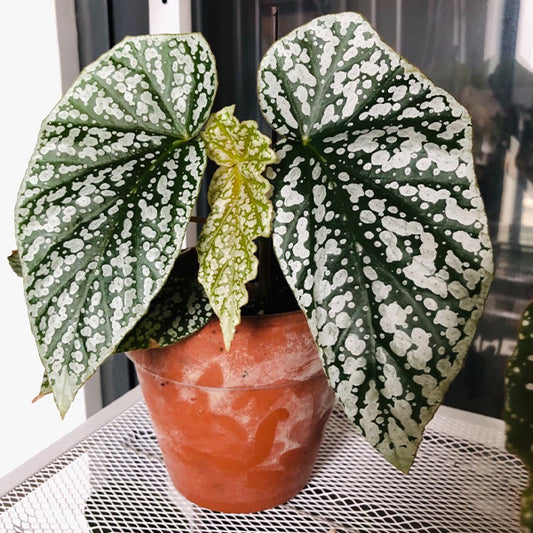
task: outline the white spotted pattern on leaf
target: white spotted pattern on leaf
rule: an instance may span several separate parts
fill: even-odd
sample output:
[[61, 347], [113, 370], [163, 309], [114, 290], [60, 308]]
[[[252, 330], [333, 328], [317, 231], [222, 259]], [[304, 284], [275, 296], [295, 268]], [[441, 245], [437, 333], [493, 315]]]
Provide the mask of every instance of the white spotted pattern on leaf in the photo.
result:
[[318, 18], [281, 39], [266, 54], [259, 68], [259, 102], [267, 120], [284, 138], [277, 146], [280, 163], [266, 170], [274, 185], [274, 245], [277, 257], [315, 336], [328, 378], [349, 417], [373, 446], [402, 471], [410, 469], [425, 426], [439, 405], [448, 386], [461, 367], [483, 307], [492, 275], [492, 255], [483, 205], [475, 179], [471, 151], [471, 125], [466, 111], [450, 96], [435, 85], [383, 43], [368, 23], [357, 14], [347, 13]]
[[77, 391], [147, 310], [151, 301], [163, 285], [179, 252], [206, 163], [204, 144], [198, 134], [209, 115], [217, 84], [214, 57], [202, 36], [193, 35], [128, 37], [86, 69], [44, 122], [39, 135], [38, 142], [20, 191], [16, 209], [17, 242], [21, 256], [30, 321], [58, 408], [64, 415]]
[[203, 289], [198, 280], [198, 267], [196, 251], [193, 249], [182, 252], [177, 259], [171, 272], [164, 286], [153, 300], [147, 312], [121, 342], [116, 351], [123, 352], [151, 348], [154, 342], [159, 347], [165, 347], [171, 345], [203, 328], [212, 316], [213, 312]]
[[200, 266], [199, 280], [205, 289], [211, 305], [220, 321], [226, 349], [230, 346], [236, 326], [240, 321], [240, 308], [249, 300], [245, 284], [256, 277], [258, 261], [254, 254], [256, 249], [254, 241], [257, 237], [269, 237], [271, 230], [273, 208], [270, 201], [271, 185], [261, 174], [267, 165], [275, 161], [275, 154], [269, 147], [270, 139], [260, 133], [254, 121], [239, 122], [233, 115], [234, 106], [223, 109], [212, 116], [202, 134], [209, 155], [219, 166], [213, 177], [208, 194], [211, 212], [202, 230], [197, 246]]

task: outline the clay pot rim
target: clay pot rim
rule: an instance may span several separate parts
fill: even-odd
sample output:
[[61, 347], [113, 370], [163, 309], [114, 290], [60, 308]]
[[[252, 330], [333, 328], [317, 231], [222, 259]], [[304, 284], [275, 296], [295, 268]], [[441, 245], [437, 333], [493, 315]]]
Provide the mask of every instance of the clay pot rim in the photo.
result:
[[126, 355], [135, 365], [154, 378], [170, 384], [182, 387], [187, 387], [192, 389], [208, 391], [231, 392], [241, 392], [259, 390], [269, 390], [287, 387], [309, 382], [324, 377], [324, 373], [323, 370], [319, 370], [312, 375], [304, 377], [301, 379], [296, 379], [279, 381], [273, 384], [253, 386], [231, 386], [227, 387], [221, 386], [219, 387], [210, 385], [201, 385], [174, 380], [160, 375], [153, 372], [143, 365], [135, 361], [128, 351]]
[[[322, 367], [312, 374], [298, 378], [279, 379], [272, 383], [266, 383], [258, 385], [237, 384], [225, 386], [205, 385], [173, 379], [152, 371], [149, 367], [139, 362], [135, 356], [137, 349], [130, 352], [126, 352], [127, 357], [138, 367], [155, 379], [177, 386], [186, 387], [197, 390], [214, 391], [241, 392], [259, 390], [268, 390], [279, 389], [290, 386], [294, 386], [318, 379], [326, 375]], [[246, 329], [252, 328], [254, 330], [268, 328], [275, 326], [288, 327], [295, 326], [303, 321], [307, 326], [307, 318], [305, 314], [301, 309], [292, 311], [260, 315], [246, 315], [241, 317], [241, 322], [237, 326], [237, 332], [242, 327]], [[215, 325], [219, 323], [219, 319], [215, 316], [210, 319], [206, 325]], [[165, 347], [152, 349], [154, 353], [159, 349], [165, 350]], [[175, 344], [178, 344], [187, 339], [182, 339]], [[145, 352], [146, 350], [138, 350]]]
[[[271, 327], [273, 321], [284, 320], [298, 321], [303, 320], [307, 323], [307, 318], [305, 314], [301, 309], [297, 309], [297, 310], [278, 313], [260, 314], [242, 315], [240, 323], [236, 326], [238, 329], [241, 324], [249, 322], [254, 323], [254, 327]], [[208, 322], [219, 322], [218, 317], [214, 316]]]

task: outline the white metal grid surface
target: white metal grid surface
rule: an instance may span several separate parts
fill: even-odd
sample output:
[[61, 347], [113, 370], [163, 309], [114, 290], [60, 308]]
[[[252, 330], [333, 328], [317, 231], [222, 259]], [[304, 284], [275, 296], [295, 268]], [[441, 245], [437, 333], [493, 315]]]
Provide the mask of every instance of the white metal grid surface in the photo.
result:
[[341, 412], [334, 410], [311, 481], [301, 493], [286, 504], [264, 512], [246, 515], [230, 515], [205, 510], [189, 503], [176, 492], [168, 479], [143, 401], [139, 402], [0, 498], [0, 532], [29, 533], [90, 532], [95, 533], [213, 532], [398, 533], [517, 533], [521, 531], [519, 523], [519, 494], [526, 485], [527, 475], [520, 462], [502, 449], [503, 435], [501, 431], [438, 414], [427, 432], [411, 474], [407, 477], [392, 468], [355, 434]]

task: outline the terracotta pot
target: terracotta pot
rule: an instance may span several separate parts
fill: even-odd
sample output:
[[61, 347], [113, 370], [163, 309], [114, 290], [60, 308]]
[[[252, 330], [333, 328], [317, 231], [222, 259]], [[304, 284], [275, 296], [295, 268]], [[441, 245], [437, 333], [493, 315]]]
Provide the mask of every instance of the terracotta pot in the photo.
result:
[[299, 492], [308, 481], [334, 401], [334, 395], [325, 378], [314, 342], [302, 313], [297, 312], [261, 317], [244, 317], [237, 330], [230, 352], [225, 352], [218, 321], [212, 321], [198, 333], [170, 347], [133, 352], [129, 354], [135, 364], [141, 386], [170, 477], [180, 493], [196, 504], [214, 510], [231, 513], [241, 513], [258, 511], [283, 503]]

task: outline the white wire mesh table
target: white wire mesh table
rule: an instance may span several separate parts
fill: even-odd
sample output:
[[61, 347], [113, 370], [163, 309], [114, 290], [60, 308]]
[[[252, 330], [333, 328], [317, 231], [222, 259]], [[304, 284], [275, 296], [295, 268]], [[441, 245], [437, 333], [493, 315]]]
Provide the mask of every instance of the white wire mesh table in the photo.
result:
[[246, 515], [230, 515], [204, 510], [184, 500], [169, 482], [140, 391], [129, 393], [127, 409], [12, 488], [13, 478], [0, 485], [0, 493], [9, 487], [0, 499], [0, 532], [29, 533], [89, 532], [96, 533], [212, 532], [399, 533], [519, 533], [519, 495], [527, 483], [527, 474], [518, 459], [504, 451], [503, 422], [442, 407], [428, 429], [418, 457], [410, 475], [406, 477], [392, 468], [354, 432], [340, 410], [333, 413], [311, 481], [301, 493], [286, 504], [264, 512]]

